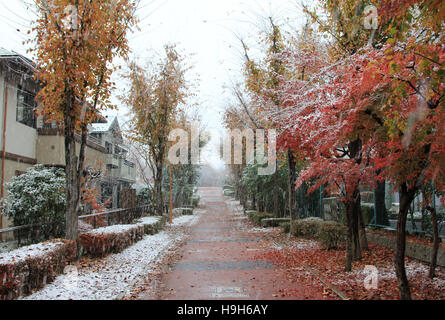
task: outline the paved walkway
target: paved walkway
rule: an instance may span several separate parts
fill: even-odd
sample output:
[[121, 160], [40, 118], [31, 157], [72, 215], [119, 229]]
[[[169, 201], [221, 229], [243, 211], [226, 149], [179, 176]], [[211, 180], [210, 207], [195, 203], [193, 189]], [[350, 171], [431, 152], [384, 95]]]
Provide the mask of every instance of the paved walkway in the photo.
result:
[[291, 299], [322, 299], [321, 294], [312, 292], [311, 288], [301, 287], [288, 281], [284, 271], [265, 261], [255, 258], [265, 246], [265, 234], [248, 232], [245, 222], [245, 216], [230, 209], [228, 198], [223, 196], [221, 188], [200, 188], [199, 192], [206, 209], [206, 213], [202, 214], [197, 224], [193, 226], [190, 238], [180, 250], [182, 258], [173, 266], [172, 270], [165, 274], [162, 279], [162, 291], [158, 297], [162, 299], [185, 299], [189, 300], [200, 299], [283, 299], [279, 293], [279, 289], [288, 288], [298, 289], [299, 295]]

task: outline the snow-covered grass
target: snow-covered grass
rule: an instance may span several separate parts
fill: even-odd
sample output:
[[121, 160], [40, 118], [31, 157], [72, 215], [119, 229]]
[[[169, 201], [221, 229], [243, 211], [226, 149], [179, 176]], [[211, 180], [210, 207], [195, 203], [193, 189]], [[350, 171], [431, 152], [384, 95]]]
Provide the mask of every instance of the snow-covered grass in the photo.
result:
[[94, 261], [90, 266], [84, 267], [79, 270], [58, 276], [53, 283], [47, 285], [42, 289], [22, 299], [31, 300], [66, 300], [70, 299], [77, 300], [108, 300], [117, 299], [128, 294], [135, 283], [148, 273], [154, 264], [169, 249], [186, 236], [179, 226], [190, 226], [198, 221], [199, 216], [192, 216], [182, 216], [174, 219], [171, 227], [154, 235], [147, 235], [140, 241], [124, 250], [123, 252], [111, 255], [105, 258]]

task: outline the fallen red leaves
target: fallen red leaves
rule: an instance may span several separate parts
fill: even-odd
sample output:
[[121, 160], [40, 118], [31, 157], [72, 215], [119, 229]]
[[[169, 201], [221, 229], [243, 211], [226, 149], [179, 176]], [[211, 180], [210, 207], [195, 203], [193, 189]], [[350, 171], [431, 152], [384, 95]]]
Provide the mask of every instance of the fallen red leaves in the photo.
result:
[[[319, 290], [326, 299], [340, 299], [343, 293], [349, 299], [399, 299], [398, 287], [393, 265], [394, 251], [375, 244], [369, 244], [369, 250], [363, 252], [362, 260], [353, 262], [353, 272], [344, 273], [344, 266], [345, 250], [323, 250], [318, 247], [308, 245], [308, 240], [297, 239], [292, 237], [287, 241], [287, 235], [280, 235], [276, 233], [268, 234], [275, 247], [265, 248], [265, 252], [260, 253], [255, 257], [266, 260], [286, 269], [289, 281], [296, 282], [302, 285], [311, 287], [315, 290]], [[445, 270], [438, 268], [436, 278], [432, 280], [428, 278], [428, 265], [406, 258], [406, 264], [407, 274], [411, 287], [413, 299], [445, 299]], [[378, 273], [378, 284], [377, 289], [365, 289], [364, 281], [368, 274], [364, 270], [366, 265], [376, 266]], [[298, 290], [282, 290], [282, 295], [290, 297], [300, 297]], [[281, 248], [276, 248], [279, 241]]]

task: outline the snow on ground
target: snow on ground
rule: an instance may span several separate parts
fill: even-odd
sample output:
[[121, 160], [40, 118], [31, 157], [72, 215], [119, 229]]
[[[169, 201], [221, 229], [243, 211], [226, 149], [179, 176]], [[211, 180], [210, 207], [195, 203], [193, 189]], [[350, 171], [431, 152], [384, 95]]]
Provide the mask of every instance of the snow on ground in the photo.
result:
[[[441, 276], [442, 274], [432, 279], [426, 276], [429, 270], [429, 266], [424, 263], [413, 260], [407, 262], [405, 266], [407, 276], [409, 280], [422, 279], [417, 285], [421, 287], [433, 287], [437, 290], [445, 290], [445, 277]], [[336, 278], [330, 279], [334, 285], [338, 285], [349, 284], [351, 279], [355, 279], [357, 283], [358, 282], [363, 282], [366, 277], [370, 275], [371, 270], [367, 270], [360, 268], [356, 268], [358, 269], [353, 270], [353, 273], [349, 275], [348, 279]], [[396, 275], [394, 266], [378, 266], [377, 271], [378, 280], [387, 280], [396, 279]], [[438, 269], [437, 272], [441, 272]]]
[[289, 248], [292, 249], [306, 249], [319, 248], [320, 244], [316, 241], [311, 240], [307, 240], [299, 239], [300, 240], [290, 243]]
[[111, 255], [102, 259], [94, 260], [90, 266], [84, 267], [77, 271], [71, 269], [69, 273], [58, 276], [55, 281], [36, 292], [21, 299], [30, 300], [108, 300], [117, 299], [128, 294], [135, 283], [150, 271], [151, 267], [168, 249], [172, 247], [185, 236], [184, 231], [177, 227], [182, 226], [190, 226], [198, 221], [199, 215], [177, 217], [173, 221], [173, 225], [166, 230], [154, 235], [147, 235], [140, 241], [124, 250], [123, 252]]

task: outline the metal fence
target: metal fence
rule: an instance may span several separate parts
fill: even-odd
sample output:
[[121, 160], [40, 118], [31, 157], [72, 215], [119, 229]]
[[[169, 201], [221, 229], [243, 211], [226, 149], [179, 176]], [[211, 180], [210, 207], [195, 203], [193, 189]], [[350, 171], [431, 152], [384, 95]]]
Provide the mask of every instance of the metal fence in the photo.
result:
[[[399, 202], [399, 197], [398, 192], [394, 192], [389, 184], [385, 184], [384, 200], [380, 200], [380, 205], [384, 211], [383, 215], [384, 219], [378, 217], [376, 198], [376, 192], [372, 191], [361, 191], [361, 204], [362, 214], [365, 224], [370, 227], [374, 227], [392, 229], [396, 229], [398, 220]], [[408, 214], [406, 228], [408, 232], [415, 233], [432, 234], [432, 223], [430, 213], [424, 209], [422, 195], [419, 193], [415, 198], [410, 207]], [[327, 197], [324, 195], [317, 210], [307, 211], [307, 216], [313, 216], [320, 217], [326, 220], [344, 221], [344, 205], [339, 201], [337, 197]], [[437, 215], [439, 233], [441, 237], [445, 237], [445, 209], [441, 203], [438, 195], [434, 193], [432, 199], [432, 203]], [[381, 205], [384, 201], [384, 206]]]
[[[53, 223], [43, 223], [18, 226], [0, 229], [0, 252], [25, 244], [34, 243], [58, 237], [63, 237], [64, 228], [64, 224]], [[138, 207], [125, 209], [118, 209], [86, 215], [79, 216], [79, 222], [81, 221], [90, 225], [93, 229], [104, 226], [109, 226], [119, 224], [129, 224], [140, 218], [144, 215], [154, 215], [154, 211], [152, 205], [147, 205]]]

